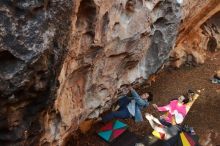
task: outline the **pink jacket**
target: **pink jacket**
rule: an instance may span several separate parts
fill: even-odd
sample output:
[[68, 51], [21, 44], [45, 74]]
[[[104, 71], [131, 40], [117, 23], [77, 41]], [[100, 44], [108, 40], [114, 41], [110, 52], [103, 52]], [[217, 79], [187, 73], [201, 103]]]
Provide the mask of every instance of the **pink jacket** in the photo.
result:
[[[172, 117], [174, 116], [176, 120], [176, 121], [178, 124], [183, 122], [183, 120], [187, 113], [186, 110], [186, 105], [183, 104], [179, 104], [178, 106], [178, 100], [171, 100], [169, 104], [164, 106], [158, 107], [158, 110], [161, 111], [168, 111], [168, 114], [166, 118], [165, 119], [167, 122], [172, 123]], [[181, 118], [178, 122], [177, 117], [177, 115], [180, 115], [181, 117]]]

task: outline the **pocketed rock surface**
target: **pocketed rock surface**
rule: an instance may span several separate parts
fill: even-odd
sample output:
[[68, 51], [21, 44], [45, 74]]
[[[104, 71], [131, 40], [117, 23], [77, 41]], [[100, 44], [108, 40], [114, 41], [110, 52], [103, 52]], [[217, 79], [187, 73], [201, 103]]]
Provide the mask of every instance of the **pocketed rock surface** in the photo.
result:
[[219, 47], [219, 24], [218, 22], [220, 0], [186, 0], [182, 1], [170, 0], [81, 0], [0, 0], [0, 7], [0, 120], [0, 145], [64, 145], [68, 139], [77, 129], [80, 123], [87, 118], [97, 117], [109, 108], [116, 99], [119, 92], [124, 85], [133, 83], [139, 86], [147, 80], [154, 73], [163, 68], [164, 64], [179, 67], [183, 64], [205, 63], [207, 56], [205, 51], [215, 52]]

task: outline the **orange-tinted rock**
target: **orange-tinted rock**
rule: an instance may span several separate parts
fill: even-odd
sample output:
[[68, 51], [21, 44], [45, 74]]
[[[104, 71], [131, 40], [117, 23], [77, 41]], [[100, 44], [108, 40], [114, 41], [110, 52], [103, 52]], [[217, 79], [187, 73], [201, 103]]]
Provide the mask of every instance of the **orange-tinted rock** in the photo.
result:
[[[107, 110], [115, 100], [119, 91], [127, 84], [135, 83], [140, 84], [148, 79], [150, 75], [154, 73], [172, 56], [174, 66], [180, 67], [185, 61], [194, 61], [202, 64], [205, 60], [205, 50], [214, 50], [219, 47], [219, 42], [216, 41], [219, 36], [216, 32], [219, 28], [217, 18], [219, 14], [214, 15], [219, 9], [219, 0], [197, 0], [193, 1], [187, 0], [150, 0], [146, 1], [140, 0], [79, 0], [69, 1], [65, 0], [55, 1], [45, 1], [29, 0], [31, 1], [0, 2], [0, 18], [5, 21], [0, 21], [0, 89], [1, 97], [0, 120], [0, 133], [0, 141], [2, 145], [16, 144], [25, 145], [64, 145], [67, 138], [78, 128], [81, 122], [88, 118], [96, 117], [105, 110]], [[205, 29], [207, 35], [202, 35]], [[149, 79], [155, 81], [154, 76]]]
[[[176, 67], [180, 67], [183, 64], [187, 62], [194, 62], [200, 64], [204, 63], [204, 62], [207, 57], [207, 51], [214, 52], [220, 47], [220, 43], [217, 41], [220, 37], [219, 33], [220, 27], [220, 21], [219, 23], [220, 14], [219, 9], [220, 11], [220, 5], [219, 1], [215, 0], [211, 1], [203, 0], [197, 0], [195, 1], [186, 1], [182, 4], [184, 9], [183, 10], [184, 18], [181, 25], [179, 35], [178, 35], [175, 47], [171, 54], [171, 57], [176, 58], [175, 61], [172, 61], [171, 64]], [[193, 60], [187, 60], [187, 55], [191, 55], [193, 58]]]

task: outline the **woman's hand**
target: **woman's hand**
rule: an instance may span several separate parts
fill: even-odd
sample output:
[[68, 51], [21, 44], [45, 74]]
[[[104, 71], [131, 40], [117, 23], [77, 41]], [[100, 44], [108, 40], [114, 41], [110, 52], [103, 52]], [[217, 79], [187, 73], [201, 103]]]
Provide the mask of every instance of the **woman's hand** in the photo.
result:
[[156, 109], [158, 109], [158, 106], [156, 104], [152, 104], [152, 106]]
[[145, 115], [146, 119], [150, 121], [152, 119], [152, 115], [148, 113], [145, 113]]
[[129, 90], [133, 90], [133, 88], [130, 84], [128, 87]]

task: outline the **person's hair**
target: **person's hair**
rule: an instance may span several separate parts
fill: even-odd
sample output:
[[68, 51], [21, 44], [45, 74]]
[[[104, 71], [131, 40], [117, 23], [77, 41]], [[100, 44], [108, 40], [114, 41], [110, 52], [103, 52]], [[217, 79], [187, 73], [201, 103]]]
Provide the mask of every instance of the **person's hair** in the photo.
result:
[[153, 101], [153, 94], [151, 92], [147, 92], [149, 95], [147, 100], [150, 102]]
[[190, 89], [186, 92], [188, 93], [183, 94], [184, 98], [184, 100], [182, 101], [185, 105], [186, 104], [190, 101], [192, 100], [192, 95], [196, 93], [192, 90]]
[[185, 97], [184, 95], [184, 100], [182, 101], [185, 105], [186, 104], [190, 101], [190, 98], [186, 95]]
[[187, 92], [190, 94], [194, 94], [195, 92], [193, 90], [189, 89]]

